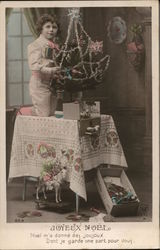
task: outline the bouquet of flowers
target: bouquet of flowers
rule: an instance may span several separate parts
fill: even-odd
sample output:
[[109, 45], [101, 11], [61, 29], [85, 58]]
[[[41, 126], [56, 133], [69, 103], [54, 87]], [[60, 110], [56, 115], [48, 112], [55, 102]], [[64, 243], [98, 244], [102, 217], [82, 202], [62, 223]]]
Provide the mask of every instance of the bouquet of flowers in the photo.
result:
[[134, 67], [136, 71], [140, 71], [144, 65], [145, 55], [145, 49], [143, 40], [142, 35], [143, 30], [141, 25], [135, 24], [131, 27], [132, 37], [133, 35], [133, 37], [131, 42], [127, 44], [127, 51], [129, 60]]

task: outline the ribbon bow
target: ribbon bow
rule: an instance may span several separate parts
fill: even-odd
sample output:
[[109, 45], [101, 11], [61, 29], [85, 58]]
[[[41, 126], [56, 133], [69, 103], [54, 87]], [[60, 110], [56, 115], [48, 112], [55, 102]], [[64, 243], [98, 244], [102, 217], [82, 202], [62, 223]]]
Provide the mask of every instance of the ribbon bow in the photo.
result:
[[72, 80], [72, 77], [70, 73], [70, 69], [65, 69], [66, 74], [69, 79]]
[[52, 43], [54, 42], [49, 41], [48, 44], [49, 47], [53, 49], [59, 50], [59, 48], [58, 44]]

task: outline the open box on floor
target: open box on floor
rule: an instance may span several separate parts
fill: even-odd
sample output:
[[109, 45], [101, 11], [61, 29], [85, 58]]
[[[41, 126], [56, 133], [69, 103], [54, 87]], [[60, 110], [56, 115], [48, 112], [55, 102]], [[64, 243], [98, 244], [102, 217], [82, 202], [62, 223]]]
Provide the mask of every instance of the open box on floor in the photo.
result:
[[[128, 178], [123, 168], [121, 167], [117, 167], [109, 165], [109, 167], [99, 167], [96, 174], [95, 181], [98, 191], [108, 214], [110, 214], [114, 216], [133, 216], [137, 215], [138, 210], [140, 202], [135, 191]], [[107, 180], [111, 183], [115, 183], [120, 186], [122, 187], [130, 193], [135, 197], [137, 197], [135, 199], [128, 202], [124, 203], [115, 204], [112, 200], [107, 187]]]

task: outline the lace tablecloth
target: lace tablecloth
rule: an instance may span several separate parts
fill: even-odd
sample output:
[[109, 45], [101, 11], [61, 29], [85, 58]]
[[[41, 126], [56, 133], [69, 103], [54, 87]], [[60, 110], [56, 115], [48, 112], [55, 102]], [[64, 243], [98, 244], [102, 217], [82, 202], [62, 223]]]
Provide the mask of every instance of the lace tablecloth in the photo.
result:
[[48, 117], [24, 116], [18, 115], [15, 122], [10, 165], [9, 179], [14, 177], [29, 176], [37, 177], [40, 176], [43, 164], [52, 160], [58, 160], [63, 167], [67, 165], [68, 173], [68, 179], [70, 183], [70, 189], [86, 200], [87, 200], [84, 175], [84, 171], [89, 170], [98, 166], [103, 163], [127, 167], [127, 165], [123, 151], [112, 117], [108, 115], [101, 115], [101, 125], [100, 136], [94, 140], [90, 136], [86, 135], [80, 138], [78, 128], [78, 120], [67, 120], [62, 118]]

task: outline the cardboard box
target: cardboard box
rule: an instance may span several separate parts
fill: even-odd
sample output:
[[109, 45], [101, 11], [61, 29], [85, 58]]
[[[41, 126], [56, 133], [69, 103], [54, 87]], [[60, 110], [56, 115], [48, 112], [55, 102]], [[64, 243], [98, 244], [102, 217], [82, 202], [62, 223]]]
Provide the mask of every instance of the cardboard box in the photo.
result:
[[132, 185], [131, 184], [123, 168], [119, 167], [114, 167], [108, 168], [106, 167], [101, 169], [99, 168], [96, 175], [95, 180], [96, 185], [101, 198], [108, 214], [110, 214], [113, 216], [134, 216], [137, 214], [140, 202], [138, 198], [137, 199], [136, 201], [132, 201], [125, 204], [115, 204], [113, 203], [106, 186], [104, 179], [106, 177], [117, 178], [125, 189], [130, 192], [137, 197], [137, 196]]
[[[82, 107], [80, 103], [64, 103], [63, 105], [63, 109], [64, 119], [78, 120], [79, 131], [79, 135], [82, 136], [84, 136], [86, 132], [88, 127], [94, 127], [98, 125], [100, 128], [101, 122], [100, 113], [97, 112], [100, 112], [100, 104], [98, 101], [94, 108], [93, 113], [93, 117], [91, 114], [91, 117], [87, 118], [81, 118]], [[83, 107], [84, 109], [84, 106]]]
[[63, 109], [64, 119], [79, 120], [80, 120], [80, 115], [81, 111], [80, 104], [78, 103], [63, 103]]
[[[90, 105], [85, 102], [87, 101], [83, 101], [81, 102], [63, 103], [63, 109], [64, 119], [69, 119], [76, 120], [92, 118], [100, 117], [100, 102], [95, 101], [94, 104], [95, 105]], [[89, 116], [86, 118], [82, 117], [82, 114], [86, 112], [84, 111], [88, 111]]]

